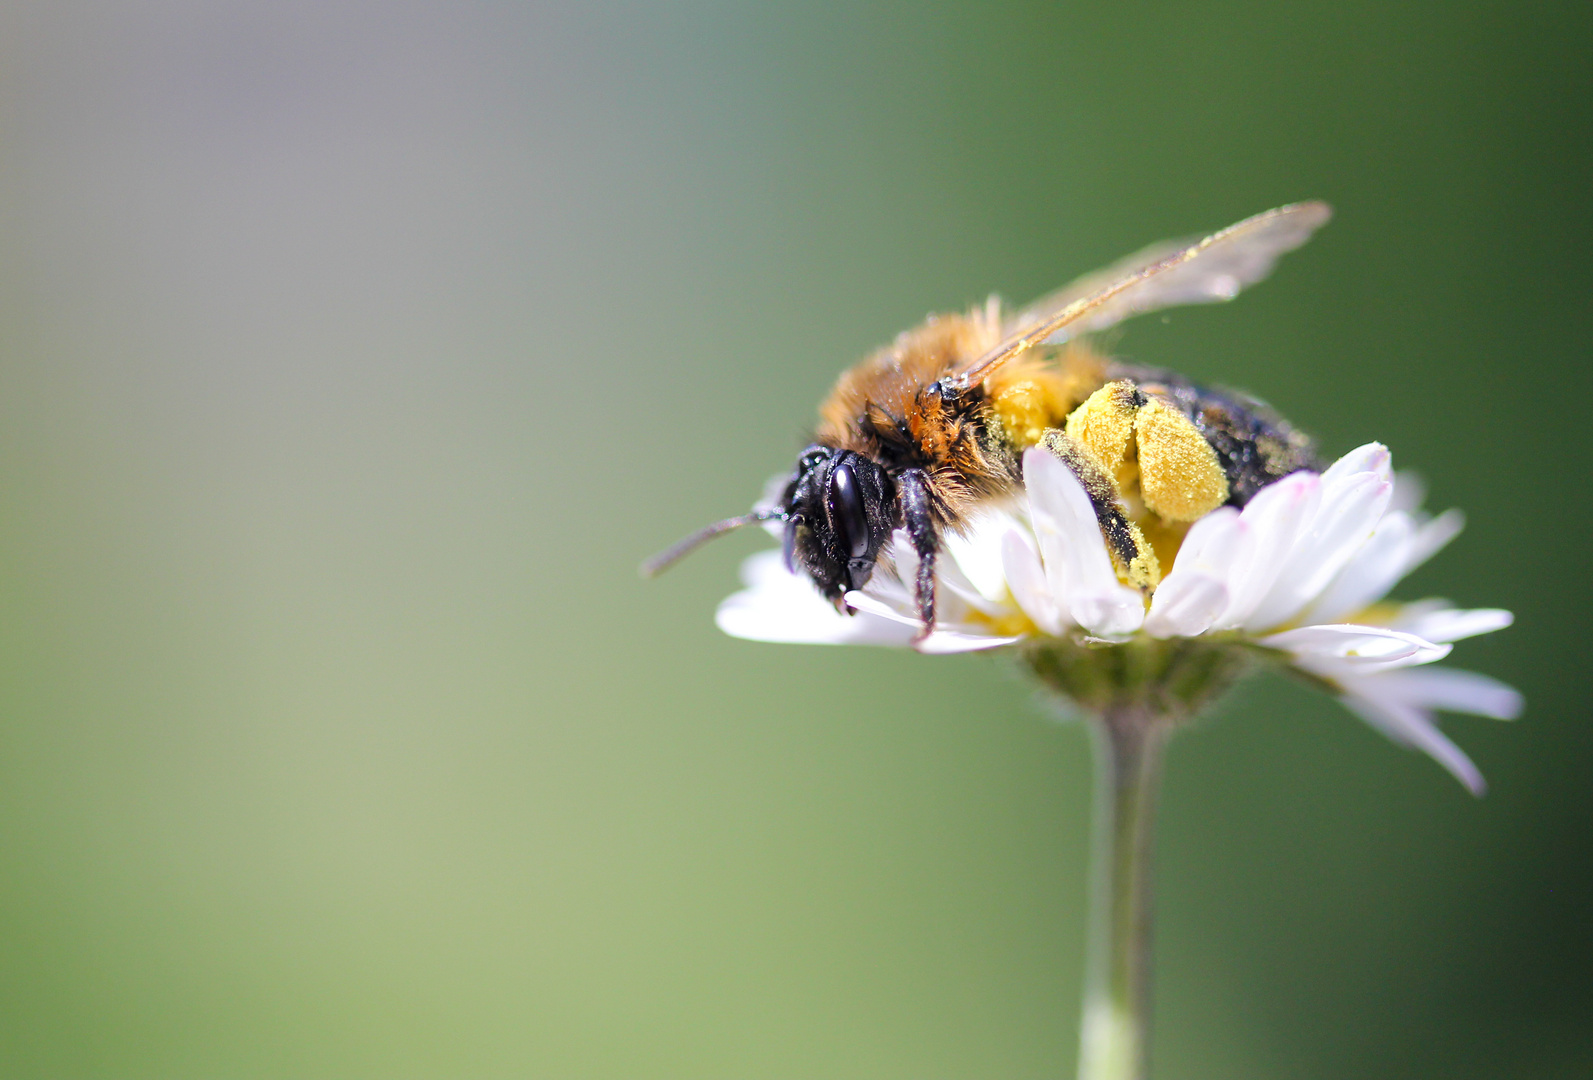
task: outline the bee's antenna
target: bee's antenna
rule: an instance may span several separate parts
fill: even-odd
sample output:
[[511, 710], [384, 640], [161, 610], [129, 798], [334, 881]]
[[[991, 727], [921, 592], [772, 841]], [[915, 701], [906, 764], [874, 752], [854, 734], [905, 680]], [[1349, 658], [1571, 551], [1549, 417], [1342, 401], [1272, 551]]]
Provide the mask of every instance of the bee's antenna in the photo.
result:
[[639, 568], [642, 577], [651, 578], [664, 571], [701, 545], [712, 539], [750, 524], [758, 523], [784, 516], [784, 512], [776, 507], [731, 518], [709, 525], [688, 536], [664, 551], [644, 561]]

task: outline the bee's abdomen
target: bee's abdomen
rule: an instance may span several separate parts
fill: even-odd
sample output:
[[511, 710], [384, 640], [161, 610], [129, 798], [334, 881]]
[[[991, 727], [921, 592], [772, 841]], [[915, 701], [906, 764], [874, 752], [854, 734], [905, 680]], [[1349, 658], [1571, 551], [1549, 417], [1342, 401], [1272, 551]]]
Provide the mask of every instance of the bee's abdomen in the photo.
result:
[[1230, 482], [1230, 504], [1242, 506], [1262, 488], [1298, 470], [1321, 468], [1310, 439], [1279, 418], [1266, 416], [1235, 407], [1229, 401], [1206, 401], [1192, 419], [1216, 452]]
[[1124, 368], [1121, 373], [1140, 382], [1144, 389], [1164, 397], [1189, 416], [1200, 433], [1212, 447], [1229, 482], [1228, 505], [1244, 506], [1260, 489], [1298, 470], [1322, 468], [1312, 441], [1264, 403], [1237, 392], [1204, 388], [1165, 371]]

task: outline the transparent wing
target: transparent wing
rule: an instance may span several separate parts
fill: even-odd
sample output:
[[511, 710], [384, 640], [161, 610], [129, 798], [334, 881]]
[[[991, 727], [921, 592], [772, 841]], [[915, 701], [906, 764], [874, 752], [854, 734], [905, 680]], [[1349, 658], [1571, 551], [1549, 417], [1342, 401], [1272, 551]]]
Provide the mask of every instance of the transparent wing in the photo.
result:
[[963, 388], [984, 380], [1006, 361], [1037, 345], [1058, 343], [1080, 335], [1103, 330], [1130, 317], [1166, 307], [1232, 299], [1241, 289], [1267, 276], [1280, 256], [1300, 246], [1331, 217], [1331, 209], [1322, 201], [1288, 205], [1256, 215], [1196, 242], [1165, 242], [1146, 249], [1106, 269], [1084, 277], [1022, 309], [1006, 326], [1007, 338], [956, 376]]
[[[1002, 325], [1004, 336], [1015, 336], [1044, 322], [1047, 317], [1080, 300], [1090, 297], [1147, 266], [1158, 263], [1198, 242], [1201, 237], [1191, 236], [1155, 243], [1106, 267], [1082, 276], [1064, 286], [1033, 301], [1010, 316]], [[1068, 326], [1056, 332], [1048, 343], [1054, 344], [1090, 331], [1074, 326]], [[1108, 328], [1105, 322], [1098, 329]], [[1218, 297], [1202, 297], [1213, 300]]]

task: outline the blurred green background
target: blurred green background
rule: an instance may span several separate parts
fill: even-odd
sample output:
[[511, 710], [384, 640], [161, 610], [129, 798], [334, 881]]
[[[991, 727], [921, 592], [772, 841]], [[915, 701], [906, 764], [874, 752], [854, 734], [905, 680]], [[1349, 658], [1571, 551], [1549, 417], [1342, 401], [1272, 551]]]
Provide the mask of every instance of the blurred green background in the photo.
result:
[[1336, 222], [1239, 303], [1133, 323], [1119, 351], [1263, 394], [1337, 453], [1376, 438], [1431, 481], [1430, 505], [1467, 509], [1469, 531], [1401, 590], [1517, 611], [1516, 629], [1460, 646], [1455, 661], [1521, 686], [1530, 708], [1516, 725], [1458, 717], [1446, 726], [1494, 785], [1484, 800], [1300, 686], [1263, 679], [1174, 746], [1161, 840], [1157, 1075], [1182, 1078], [1581, 1077], [1593, 1074], [1593, 738], [1588, 657], [1593, 19], [1587, 4], [785, 5], [13, 3], [0, 8], [0, 1075], [7, 1077], [1056, 1077], [1074, 1069], [1089, 758], [1081, 731], [1048, 721], [1001, 661], [748, 644], [718, 635], [710, 615], [759, 537], [727, 539], [656, 583], [637, 581], [637, 560], [699, 524], [743, 509], [799, 446], [817, 401], [841, 367], [927, 313], [1001, 294], [1020, 301], [1159, 238], [1210, 229], [1291, 199], [1330, 199]]

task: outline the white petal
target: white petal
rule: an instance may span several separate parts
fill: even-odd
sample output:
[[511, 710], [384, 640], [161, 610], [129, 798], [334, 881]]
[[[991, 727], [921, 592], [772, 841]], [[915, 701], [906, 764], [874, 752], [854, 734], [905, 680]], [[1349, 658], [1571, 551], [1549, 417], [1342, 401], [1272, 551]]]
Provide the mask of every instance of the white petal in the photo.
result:
[[[1402, 624], [1396, 628], [1408, 631], [1408, 627], [1412, 621], [1432, 613], [1450, 610], [1453, 606], [1449, 601], [1439, 598], [1428, 598], [1423, 600], [1394, 604], [1386, 610], [1391, 611], [1391, 617]], [[1363, 621], [1373, 625], [1391, 625], [1390, 618], [1365, 618], [1352, 621]]]
[[865, 589], [868, 594], [882, 600], [905, 614], [915, 612], [916, 604], [912, 588], [905, 583], [915, 579], [918, 560], [904, 529], [899, 529], [894, 532], [876, 569]]
[[[919, 564], [919, 559], [904, 529], [897, 529], [892, 537], [890, 551], [890, 569], [879, 565], [862, 592], [883, 602], [908, 621], [918, 623], [915, 581]], [[961, 562], [944, 554], [936, 560], [936, 591], [937, 623], [956, 623], [964, 620], [971, 608], [993, 617], [1007, 612], [1006, 605], [988, 598], [968, 579]]]
[[[976, 624], [958, 622], [949, 624], [937, 618], [937, 624], [929, 636], [912, 644], [919, 652], [936, 654], [965, 652], [992, 648], [1017, 642], [1022, 636], [995, 636]], [[915, 616], [906, 614], [864, 592], [852, 591], [846, 594], [846, 600], [860, 613], [854, 618], [871, 618], [883, 620], [911, 629], [914, 637], [921, 624]]]
[[1480, 772], [1465, 753], [1439, 731], [1431, 715], [1417, 708], [1391, 701], [1347, 694], [1341, 699], [1343, 703], [1368, 723], [1397, 743], [1422, 750], [1450, 772], [1475, 795], [1482, 795], [1486, 789], [1486, 784]]
[[[974, 584], [965, 571], [966, 564], [942, 551], [942, 556], [936, 560], [936, 592], [938, 617], [945, 621], [957, 621], [964, 617], [966, 610], [970, 608], [992, 616], [1001, 614], [1005, 609], [1005, 587], [992, 598], [985, 595], [983, 586]], [[994, 569], [1000, 573], [999, 552], [999, 535], [995, 545], [997, 561]], [[984, 554], [974, 556], [969, 548], [962, 548], [964, 554], [982, 559]], [[976, 567], [983, 574], [988, 568]]]
[[1021, 530], [1013, 529], [1008, 532], [1003, 544], [1003, 566], [1007, 583], [1013, 598], [1025, 614], [1047, 635], [1060, 636], [1066, 624], [1063, 614], [1049, 588], [1039, 556], [1031, 542]]
[[743, 576], [750, 587], [726, 598], [717, 608], [716, 623], [726, 634], [751, 640], [811, 644], [874, 644], [900, 646], [909, 644], [916, 630], [871, 614], [843, 616], [814, 589], [808, 580], [786, 571], [778, 550], [756, 554], [743, 563]]
[[1118, 581], [1087, 495], [1071, 470], [1044, 449], [1032, 448], [1024, 454], [1025, 485], [1029, 496], [1032, 519], [1048, 581], [1059, 606], [1067, 610], [1073, 621], [1091, 633], [1107, 639], [1132, 634], [1144, 621], [1144, 604], [1139, 592]]
[[1140, 594], [1125, 587], [1120, 586], [1107, 593], [1082, 593], [1075, 595], [1070, 606], [1071, 614], [1080, 627], [1096, 638], [1106, 641], [1121, 641], [1126, 639], [1142, 626], [1145, 612]]
[[1405, 573], [1410, 559], [1417, 527], [1409, 515], [1402, 512], [1392, 512], [1385, 515], [1371, 536], [1352, 557], [1303, 617], [1305, 622], [1336, 622], [1356, 613], [1383, 597]]
[[1086, 523], [1069, 497], [1075, 490], [1088, 501], [1072, 472], [1047, 452], [1034, 447], [1026, 452], [1024, 458], [1025, 487], [1030, 500], [1030, 518], [1051, 594], [1063, 611], [1068, 611], [1070, 597], [1082, 584], [1076, 579], [1084, 572], [1077, 567], [1084, 562], [1080, 552], [1099, 546], [1103, 558], [1108, 558], [1092, 511]]
[[1396, 473], [1394, 477], [1395, 486], [1390, 505], [1390, 511], [1413, 513], [1420, 508], [1424, 500], [1427, 488], [1424, 478], [1416, 470], [1404, 469]]
[[993, 509], [976, 514], [964, 532], [945, 535], [942, 548], [955, 562], [971, 584], [985, 600], [998, 602], [1004, 600], [1008, 591], [1003, 569], [1003, 538], [1018, 525], [1012, 513], [1002, 509]]
[[[1335, 575], [1345, 566], [1372, 534], [1382, 516], [1392, 492], [1392, 482], [1374, 470], [1336, 477], [1331, 469], [1323, 476], [1321, 502], [1309, 526], [1303, 530], [1289, 559], [1268, 595], [1244, 623], [1252, 633], [1285, 623], [1326, 588]], [[1386, 467], [1386, 451], [1381, 458]]]
[[1418, 610], [1415, 605], [1408, 605], [1398, 616], [1389, 622], [1390, 627], [1435, 642], [1451, 642], [1503, 629], [1513, 624], [1513, 613], [1502, 609], [1455, 609], [1446, 607], [1434, 608], [1424, 605]]
[[1320, 498], [1320, 476], [1299, 471], [1261, 490], [1242, 511], [1239, 521], [1239, 546], [1234, 558], [1233, 573], [1227, 583], [1232, 598], [1229, 610], [1217, 621], [1220, 629], [1243, 625], [1270, 591], [1293, 550], [1296, 539], [1313, 517]]
[[1464, 713], [1504, 720], [1516, 719], [1525, 704], [1521, 694], [1512, 687], [1490, 677], [1469, 671], [1440, 667], [1426, 667], [1383, 673], [1346, 681], [1344, 688], [1349, 692], [1422, 709]]
[[1156, 590], [1145, 624], [1147, 632], [1156, 637], [1195, 636], [1208, 630], [1230, 606], [1231, 595], [1227, 584], [1235, 572], [1235, 557], [1241, 548], [1240, 512], [1230, 507], [1221, 507], [1195, 522], [1190, 528], [1178, 550], [1173, 567]]
[[920, 622], [916, 615], [865, 591], [852, 590], [846, 593], [845, 598], [846, 602], [859, 612], [911, 627], [920, 627]]
[[1449, 653], [1451, 646], [1436, 644], [1410, 634], [1385, 628], [1354, 624], [1330, 624], [1302, 627], [1259, 639], [1261, 645], [1290, 652], [1296, 664], [1304, 669], [1334, 680], [1372, 672], [1419, 665], [1436, 661]]
[[1415, 537], [1402, 574], [1408, 574], [1445, 546], [1461, 532], [1464, 526], [1464, 515], [1459, 509], [1451, 509], [1420, 526]]
[[919, 652], [927, 654], [951, 654], [989, 649], [1012, 644], [1022, 640], [1022, 636], [999, 637], [938, 628], [926, 638], [914, 646]]
[[1228, 607], [1230, 599], [1226, 584], [1220, 579], [1193, 571], [1182, 576], [1170, 586], [1165, 582], [1158, 588], [1143, 627], [1152, 637], [1165, 638], [1177, 636], [1192, 637], [1204, 633]]
[[1189, 529], [1178, 549], [1173, 567], [1164, 579], [1164, 584], [1186, 571], [1197, 571], [1224, 578], [1231, 568], [1239, 536], [1240, 511], [1232, 507], [1220, 507], [1196, 521]]
[[745, 558], [739, 567], [739, 575], [744, 585], [751, 589], [774, 588], [785, 588], [819, 596], [808, 581], [791, 573], [785, 566], [779, 550], [765, 550]]
[[1350, 451], [1333, 463], [1322, 475], [1323, 480], [1329, 487], [1362, 473], [1372, 473], [1392, 483], [1391, 455], [1386, 446], [1376, 442], [1370, 442]]

